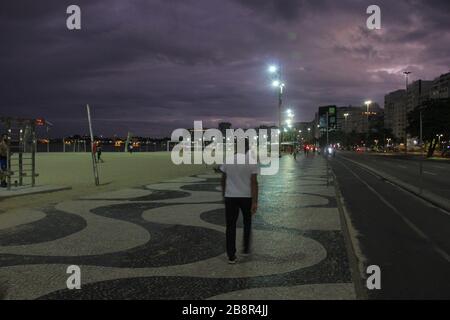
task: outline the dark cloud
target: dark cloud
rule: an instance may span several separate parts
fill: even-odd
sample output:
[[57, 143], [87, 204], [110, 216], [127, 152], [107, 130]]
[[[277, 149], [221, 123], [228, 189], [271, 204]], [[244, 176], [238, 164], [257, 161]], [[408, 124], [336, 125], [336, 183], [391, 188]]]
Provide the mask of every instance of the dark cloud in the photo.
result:
[[285, 102], [295, 110], [299, 121], [310, 121], [320, 104], [359, 104], [368, 97], [382, 104], [384, 93], [404, 86], [402, 71], [407, 68], [414, 71], [413, 78], [432, 78], [449, 70], [450, 58], [448, 44], [450, 39], [449, 2], [437, 0], [380, 1], [383, 29], [379, 31], [370, 31], [365, 27], [367, 6], [372, 5], [370, 1], [296, 0], [144, 0], [75, 1], [82, 8], [83, 29], [75, 33], [65, 28], [66, 8], [75, 2], [66, 0], [26, 1], [5, 0], [0, 3], [0, 68], [2, 75], [0, 86], [0, 114], [32, 117], [43, 116], [55, 122], [54, 134], [86, 133], [85, 103], [92, 105], [97, 130], [104, 134], [125, 134], [128, 129], [138, 134], [167, 135], [176, 127], [190, 127], [194, 120], [204, 120], [209, 127], [223, 120], [232, 122], [237, 126], [249, 126], [272, 122], [277, 117], [276, 94], [270, 87], [266, 67], [271, 62], [281, 63], [287, 87]]

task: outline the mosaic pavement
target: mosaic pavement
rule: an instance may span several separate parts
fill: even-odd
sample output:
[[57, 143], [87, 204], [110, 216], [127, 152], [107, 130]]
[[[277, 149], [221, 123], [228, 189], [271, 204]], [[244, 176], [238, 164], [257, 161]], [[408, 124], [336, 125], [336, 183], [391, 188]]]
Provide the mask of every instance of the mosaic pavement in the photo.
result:
[[[246, 258], [240, 257], [238, 265], [228, 265], [225, 250], [224, 208], [219, 187], [219, 176], [214, 174], [182, 178], [165, 182], [111, 192], [57, 204], [49, 208], [12, 211], [0, 214], [0, 285], [7, 299], [274, 299], [354, 299], [355, 295], [333, 186], [326, 187], [326, 164], [322, 157], [294, 159], [285, 156], [281, 161], [279, 175], [271, 177], [260, 177], [260, 202], [258, 214], [254, 217], [253, 242], [253, 254]], [[82, 290], [67, 290], [66, 283], [68, 276], [66, 270], [69, 265], [78, 265], [81, 269]], [[238, 222], [238, 241], [242, 241], [242, 221]]]

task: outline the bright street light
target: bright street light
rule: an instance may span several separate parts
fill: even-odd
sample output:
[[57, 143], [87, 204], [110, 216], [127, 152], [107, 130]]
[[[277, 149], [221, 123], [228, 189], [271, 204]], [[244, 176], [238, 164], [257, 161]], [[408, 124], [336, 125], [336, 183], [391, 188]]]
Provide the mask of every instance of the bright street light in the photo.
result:
[[[282, 125], [282, 114], [283, 96], [285, 85], [283, 82], [281, 73], [281, 67], [276, 65], [270, 65], [268, 68], [268, 72], [272, 74], [272, 86], [278, 89], [278, 107], [279, 115], [278, 119], [279, 123], [279, 129], [281, 129]], [[278, 140], [282, 141], [282, 132], [280, 132], [280, 139]], [[281, 157], [281, 152], [279, 156]]]
[[269, 65], [268, 71], [271, 73], [276, 73], [278, 71], [278, 67], [275, 65], [271, 65], [270, 67]]
[[366, 111], [367, 119], [367, 125], [366, 142], [365, 140], [366, 147], [368, 147], [368, 143], [370, 127], [369, 120], [369, 108], [372, 103], [372, 101], [370, 100], [365, 101], [365, 103], [367, 107], [367, 113]]

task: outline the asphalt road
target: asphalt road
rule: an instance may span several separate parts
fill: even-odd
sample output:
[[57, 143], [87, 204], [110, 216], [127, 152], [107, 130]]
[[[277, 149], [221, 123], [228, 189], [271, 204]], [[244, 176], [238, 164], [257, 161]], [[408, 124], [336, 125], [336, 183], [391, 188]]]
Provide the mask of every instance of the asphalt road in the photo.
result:
[[[362, 273], [368, 265], [378, 265], [381, 269], [381, 290], [367, 290], [367, 294], [370, 299], [450, 299], [450, 213], [438, 208], [376, 176], [348, 159], [358, 159], [368, 165], [394, 173], [410, 182], [414, 181], [413, 172], [417, 165], [417, 161], [401, 160], [386, 158], [373, 158], [367, 155], [351, 155], [344, 152], [329, 160], [337, 181], [338, 185], [344, 199], [344, 205], [352, 224], [358, 235], [357, 238], [360, 250], [366, 261]], [[427, 171], [434, 172], [426, 180], [427, 186], [437, 191], [440, 187], [444, 191], [449, 185], [443, 173], [438, 175], [439, 170], [450, 172], [446, 164], [427, 164]]]
[[[399, 157], [349, 152], [341, 152], [340, 156], [359, 162], [374, 168], [414, 186], [420, 187], [420, 161], [416, 158], [403, 158]], [[450, 199], [450, 162], [442, 161], [429, 160], [422, 162], [423, 166], [422, 184], [423, 188], [443, 198]]]

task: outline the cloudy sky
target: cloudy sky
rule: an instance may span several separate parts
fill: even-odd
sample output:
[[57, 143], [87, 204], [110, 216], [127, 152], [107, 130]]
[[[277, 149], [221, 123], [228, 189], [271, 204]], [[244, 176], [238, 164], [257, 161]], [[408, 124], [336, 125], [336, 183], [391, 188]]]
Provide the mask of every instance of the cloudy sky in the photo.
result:
[[[372, 32], [366, 28], [366, 9], [374, 1], [340, 0], [111, 0], [104, 1], [61, 0], [2, 0], [0, 6], [0, 115], [28, 117], [43, 117], [54, 123], [53, 135], [87, 134], [85, 103], [92, 105], [95, 133], [107, 135], [125, 135], [128, 130], [138, 135], [167, 136], [177, 127], [193, 127], [193, 120], [203, 120], [206, 126], [217, 127], [217, 122], [230, 121], [236, 128], [275, 123], [277, 116], [277, 97], [267, 73], [267, 66], [272, 63], [281, 64], [287, 88], [285, 101], [295, 112], [297, 121], [311, 121], [319, 104], [358, 105], [368, 98], [383, 104], [384, 93], [404, 87], [403, 70], [413, 71], [412, 79], [432, 79], [450, 70], [450, 2], [446, 0], [422, 0], [376, 1], [382, 11], [382, 30]], [[82, 12], [82, 30], [73, 32], [66, 28], [66, 8], [72, 4], [80, 5]]]

